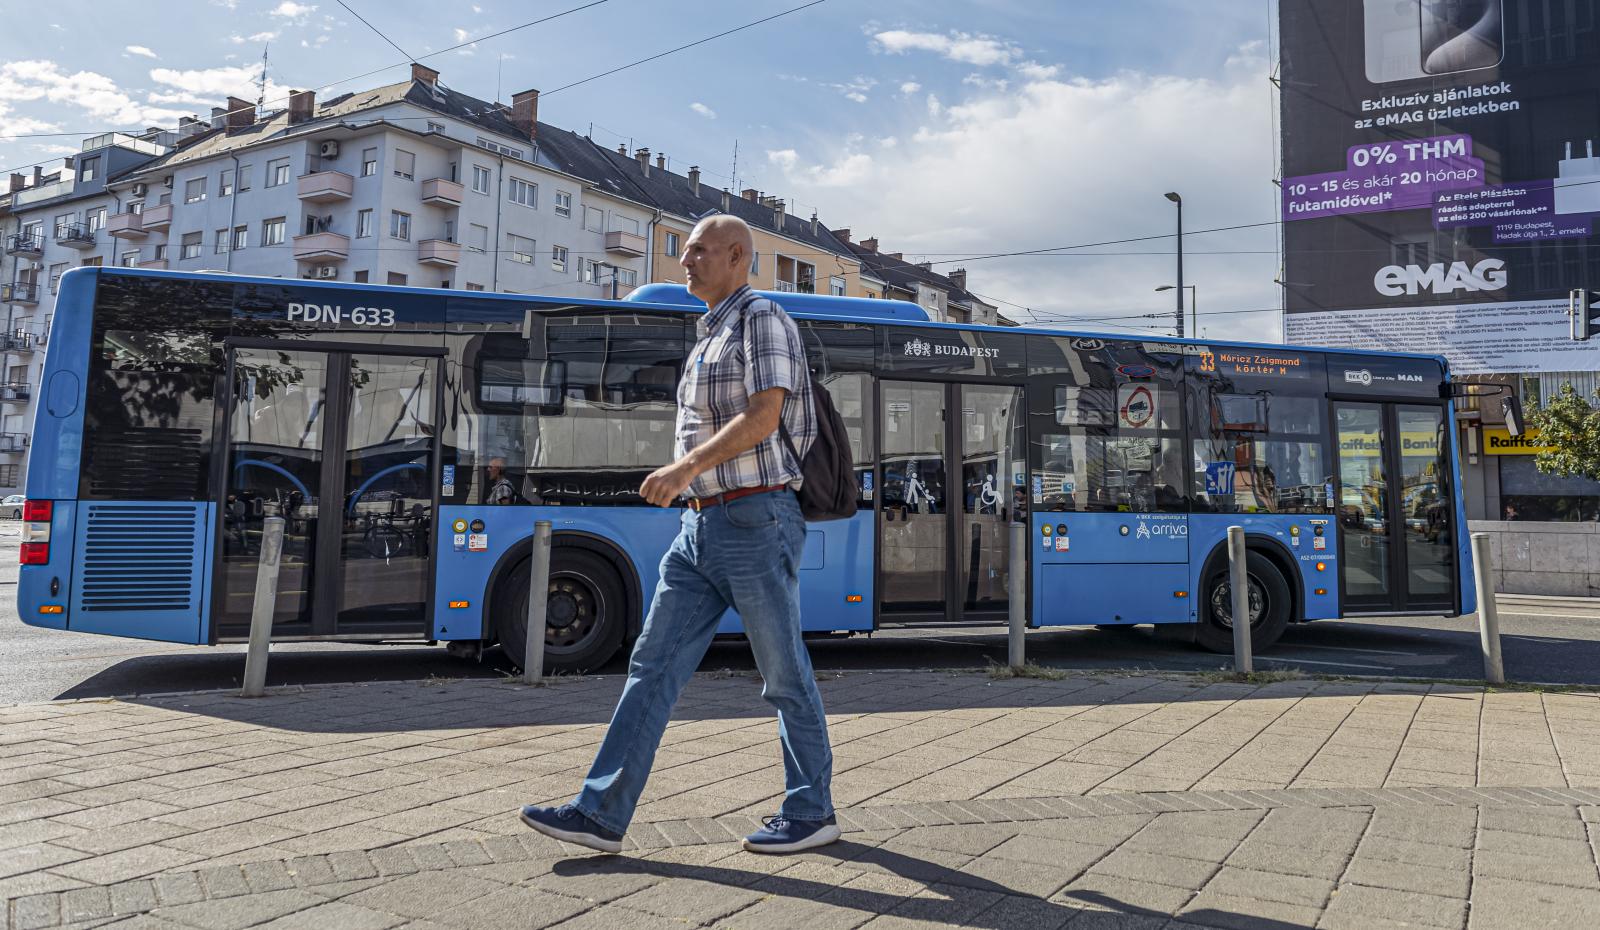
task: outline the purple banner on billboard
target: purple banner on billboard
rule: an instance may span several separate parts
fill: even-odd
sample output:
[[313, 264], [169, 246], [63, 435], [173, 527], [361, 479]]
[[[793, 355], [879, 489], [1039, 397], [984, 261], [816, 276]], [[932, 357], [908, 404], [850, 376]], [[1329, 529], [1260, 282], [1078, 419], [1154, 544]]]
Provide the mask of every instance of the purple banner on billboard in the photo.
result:
[[1355, 145], [1347, 149], [1345, 170], [1284, 178], [1283, 187], [1283, 221], [1432, 207], [1439, 192], [1479, 187], [1484, 184], [1484, 163], [1471, 155], [1472, 143], [1469, 135], [1455, 134], [1412, 140]]
[[1470, 227], [1492, 227], [1493, 242], [1506, 243], [1585, 237], [1590, 235], [1594, 214], [1585, 212], [1558, 212], [1563, 204], [1556, 203], [1558, 182], [1549, 180], [1532, 180], [1517, 184], [1498, 185], [1474, 190], [1439, 193], [1434, 205], [1434, 226], [1439, 229]]

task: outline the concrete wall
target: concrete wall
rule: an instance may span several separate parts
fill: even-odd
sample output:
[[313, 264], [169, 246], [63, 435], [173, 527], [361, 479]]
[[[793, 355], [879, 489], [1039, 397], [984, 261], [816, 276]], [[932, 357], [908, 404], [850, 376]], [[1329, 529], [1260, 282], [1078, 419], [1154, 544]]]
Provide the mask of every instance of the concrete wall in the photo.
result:
[[1469, 521], [1470, 531], [1490, 533], [1491, 551], [1495, 569], [1495, 586], [1498, 593], [1562, 596], [1600, 596], [1600, 523], [1558, 523]]

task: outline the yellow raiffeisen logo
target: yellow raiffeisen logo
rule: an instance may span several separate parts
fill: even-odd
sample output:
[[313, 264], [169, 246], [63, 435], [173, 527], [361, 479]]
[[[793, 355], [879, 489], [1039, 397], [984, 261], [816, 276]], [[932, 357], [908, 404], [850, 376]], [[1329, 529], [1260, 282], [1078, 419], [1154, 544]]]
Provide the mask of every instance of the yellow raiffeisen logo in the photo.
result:
[[1521, 436], [1513, 436], [1504, 428], [1485, 428], [1483, 432], [1483, 449], [1486, 454], [1495, 455], [1531, 455], [1555, 451], [1554, 447], [1544, 444], [1541, 439], [1539, 431], [1527, 428]]

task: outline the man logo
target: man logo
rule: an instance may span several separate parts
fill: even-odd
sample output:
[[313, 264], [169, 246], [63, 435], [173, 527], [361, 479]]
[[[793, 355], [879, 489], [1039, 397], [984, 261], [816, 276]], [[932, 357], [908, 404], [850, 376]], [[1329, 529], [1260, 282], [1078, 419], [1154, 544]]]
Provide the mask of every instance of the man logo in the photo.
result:
[[1072, 340], [1071, 345], [1075, 350], [1086, 352], [1093, 352], [1102, 350], [1106, 348], [1106, 344], [1103, 340], [1091, 338], [1079, 338]]
[[1373, 380], [1370, 370], [1345, 370], [1345, 383], [1358, 384], [1364, 387], [1370, 386]]
[[1506, 288], [1507, 280], [1504, 262], [1498, 259], [1484, 259], [1469, 268], [1466, 262], [1456, 262], [1450, 265], [1448, 271], [1443, 263], [1435, 263], [1424, 269], [1417, 265], [1390, 265], [1379, 269], [1374, 278], [1374, 286], [1379, 293], [1393, 298], [1403, 295], [1415, 296], [1419, 291], [1431, 291], [1436, 294], [1445, 294], [1464, 289], [1470, 291], [1491, 291]]

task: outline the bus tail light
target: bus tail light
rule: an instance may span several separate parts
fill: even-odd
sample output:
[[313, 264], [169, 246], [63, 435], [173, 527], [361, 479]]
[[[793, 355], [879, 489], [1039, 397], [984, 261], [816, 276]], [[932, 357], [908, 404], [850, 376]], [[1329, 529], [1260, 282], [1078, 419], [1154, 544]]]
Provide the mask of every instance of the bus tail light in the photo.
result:
[[21, 565], [41, 565], [48, 564], [50, 556], [51, 521], [53, 514], [53, 500], [29, 500], [24, 503], [23, 510], [22, 542], [20, 546], [19, 561]]

